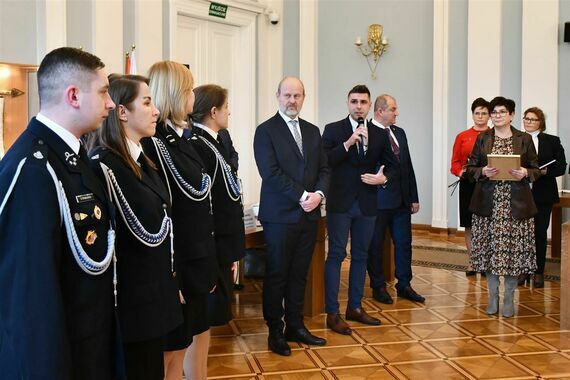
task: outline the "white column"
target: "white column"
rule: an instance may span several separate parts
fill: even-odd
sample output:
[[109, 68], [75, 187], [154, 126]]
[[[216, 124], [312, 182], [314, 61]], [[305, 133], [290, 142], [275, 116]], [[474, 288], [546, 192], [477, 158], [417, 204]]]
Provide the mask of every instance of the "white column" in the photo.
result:
[[529, 107], [536, 106], [542, 109], [547, 116], [547, 133], [557, 134], [558, 128], [558, 37], [559, 15], [559, 0], [524, 0], [523, 5], [522, 56], [521, 79], [521, 103], [518, 107], [517, 116], [522, 117], [524, 110]]
[[98, 56], [105, 63], [107, 73], [123, 73], [124, 68], [123, 47], [123, 0], [109, 0], [105, 1], [94, 1], [93, 6], [93, 24], [94, 26], [93, 39], [94, 54]]
[[307, 94], [301, 114], [302, 118], [314, 124], [318, 124], [318, 89], [318, 17], [318, 0], [300, 0], [300, 51], [299, 55], [300, 63], [300, 78], [304, 83], [306, 94]]
[[[501, 76], [501, 52], [502, 46], [501, 19], [502, 7], [501, 0], [470, 0], [468, 10], [468, 56], [467, 101], [469, 105], [476, 97], [483, 97], [488, 100], [500, 94]], [[470, 109], [466, 109], [466, 126], [470, 126], [472, 121]]]
[[449, 159], [447, 139], [448, 131], [449, 75], [449, 0], [435, 0], [434, 6], [433, 61], [433, 154], [432, 177], [432, 227], [447, 228], [448, 195], [447, 188], [447, 170]]

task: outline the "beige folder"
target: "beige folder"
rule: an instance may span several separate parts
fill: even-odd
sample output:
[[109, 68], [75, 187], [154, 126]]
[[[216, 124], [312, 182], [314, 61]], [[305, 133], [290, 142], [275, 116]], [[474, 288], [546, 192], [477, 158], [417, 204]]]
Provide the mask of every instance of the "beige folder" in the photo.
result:
[[487, 157], [489, 167], [493, 167], [499, 169], [499, 173], [489, 179], [493, 180], [500, 180], [519, 181], [519, 179], [509, 173], [509, 170], [514, 169], [519, 169], [521, 165], [520, 155], [510, 155], [488, 154]]

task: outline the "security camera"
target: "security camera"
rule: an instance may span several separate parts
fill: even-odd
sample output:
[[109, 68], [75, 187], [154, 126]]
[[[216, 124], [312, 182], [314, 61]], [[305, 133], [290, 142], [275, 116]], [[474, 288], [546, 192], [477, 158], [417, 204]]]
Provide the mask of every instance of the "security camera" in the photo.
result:
[[268, 10], [268, 11], [266, 14], [271, 24], [276, 25], [279, 23], [279, 14], [274, 10]]

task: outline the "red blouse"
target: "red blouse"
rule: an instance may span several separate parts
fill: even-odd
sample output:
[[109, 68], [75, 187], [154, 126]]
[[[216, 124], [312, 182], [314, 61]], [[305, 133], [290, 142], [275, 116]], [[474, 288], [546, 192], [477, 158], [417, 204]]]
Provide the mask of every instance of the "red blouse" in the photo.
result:
[[473, 126], [457, 135], [454, 143], [452, 156], [451, 163], [451, 173], [459, 177], [462, 169], [463, 169], [472, 150], [478, 135], [482, 132], [486, 131], [487, 129], [480, 131], [475, 130]]

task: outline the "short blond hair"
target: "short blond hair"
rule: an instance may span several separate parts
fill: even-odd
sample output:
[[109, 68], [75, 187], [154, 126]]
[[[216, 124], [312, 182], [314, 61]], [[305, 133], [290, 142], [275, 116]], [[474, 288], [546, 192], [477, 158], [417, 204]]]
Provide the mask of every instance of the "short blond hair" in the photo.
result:
[[163, 122], [167, 119], [171, 120], [174, 124], [181, 127], [185, 127], [187, 115], [186, 108], [187, 100], [193, 89], [194, 81], [191, 71], [182, 64], [172, 61], [161, 61], [152, 65], [149, 70], [148, 75], [150, 81], [149, 86], [154, 103], [160, 112], [159, 121]]

